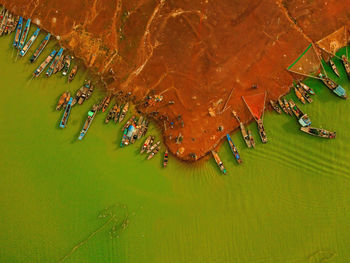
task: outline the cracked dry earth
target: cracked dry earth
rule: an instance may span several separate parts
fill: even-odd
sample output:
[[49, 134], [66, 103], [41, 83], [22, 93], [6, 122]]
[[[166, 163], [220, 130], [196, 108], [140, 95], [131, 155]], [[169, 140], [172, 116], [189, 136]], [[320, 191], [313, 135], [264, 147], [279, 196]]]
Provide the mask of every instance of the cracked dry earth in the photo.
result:
[[[350, 15], [349, 0], [338, 1], [334, 0], [323, 1], [319, 0], [224, 0], [218, 1], [204, 0], [29, 0], [0, 0], [2, 4], [13, 12], [31, 19], [42, 28], [60, 37], [61, 45], [74, 52], [75, 56], [83, 59], [86, 65], [103, 79], [109, 90], [131, 92], [136, 97], [135, 101], [141, 101], [151, 90], [156, 94], [163, 94], [164, 100], [146, 108], [140, 106], [139, 110], [145, 113], [159, 110], [159, 115], [167, 116], [171, 121], [182, 115], [184, 127], [175, 121], [174, 128], [164, 130], [163, 121], [157, 121], [163, 130], [165, 142], [171, 152], [175, 153], [181, 148], [179, 158], [185, 160], [193, 160], [189, 154], [195, 152], [198, 158], [202, 157], [218, 144], [225, 134], [237, 128], [238, 124], [231, 114], [232, 109], [236, 110], [244, 121], [248, 123], [252, 119], [241, 98], [242, 95], [251, 94], [267, 91], [268, 99], [274, 99], [287, 92], [292, 78], [285, 69], [305, 48], [312, 41], [317, 41], [341, 26], [348, 23]], [[216, 107], [216, 117], [211, 117], [208, 112], [208, 108], [221, 99], [222, 103]], [[184, 136], [182, 144], [175, 144], [175, 138], [180, 132]], [[252, 89], [251, 84], [258, 84], [258, 89]], [[220, 124], [224, 127], [224, 131], [217, 131]], [[228, 110], [222, 111], [226, 102]], [[174, 105], [169, 105], [168, 101], [175, 101]], [[232, 89], [232, 96], [227, 100]]]

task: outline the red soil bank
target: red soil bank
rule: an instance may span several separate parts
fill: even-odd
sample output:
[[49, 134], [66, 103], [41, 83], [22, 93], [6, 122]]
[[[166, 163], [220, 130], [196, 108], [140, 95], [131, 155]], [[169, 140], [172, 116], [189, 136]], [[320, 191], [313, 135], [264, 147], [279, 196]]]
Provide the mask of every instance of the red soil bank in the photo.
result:
[[[195, 153], [198, 158], [202, 157], [228, 133], [237, 128], [238, 124], [231, 114], [232, 109], [236, 110], [246, 123], [252, 119], [241, 98], [242, 95], [258, 93], [267, 90], [268, 99], [274, 99], [287, 92], [292, 78], [285, 69], [305, 48], [312, 41], [316, 41], [347, 23], [350, 16], [349, 0], [340, 1], [332, 0], [291, 0], [287, 1], [277, 0], [224, 0], [218, 1], [202, 0], [53, 0], [0, 0], [0, 3], [15, 13], [31, 19], [46, 30], [59, 37], [62, 45], [84, 60], [85, 64], [98, 74], [107, 85], [107, 89], [129, 91], [140, 101], [152, 90], [155, 94], [162, 94], [164, 100], [146, 108], [140, 106], [139, 110], [145, 113], [156, 111], [174, 121], [174, 127], [163, 131], [165, 142], [171, 152], [175, 153], [182, 148], [178, 157], [184, 160], [193, 160], [189, 153]], [[207, 110], [221, 98], [223, 102], [215, 109], [217, 117], [211, 117]], [[181, 132], [183, 139], [181, 144], [175, 144], [175, 137]], [[221, 112], [232, 89], [232, 95], [227, 104], [228, 110]], [[184, 128], [175, 120], [178, 115], [182, 116]], [[251, 84], [258, 84], [258, 89], [252, 89]], [[218, 126], [224, 126], [223, 131], [218, 131]], [[174, 105], [169, 105], [168, 101], [175, 101]], [[163, 128], [163, 121], [158, 122]]]

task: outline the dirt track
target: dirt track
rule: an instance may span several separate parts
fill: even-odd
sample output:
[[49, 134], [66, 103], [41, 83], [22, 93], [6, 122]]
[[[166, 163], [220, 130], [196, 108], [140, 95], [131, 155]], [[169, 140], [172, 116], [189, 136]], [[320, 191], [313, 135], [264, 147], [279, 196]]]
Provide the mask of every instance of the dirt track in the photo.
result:
[[[347, 23], [350, 17], [350, 0], [341, 1], [299, 0], [280, 1], [264, 0], [249, 1], [233, 0], [212, 1], [208, 0], [130, 0], [126, 1], [98, 0], [0, 0], [2, 4], [15, 13], [31, 19], [49, 32], [61, 37], [61, 44], [74, 52], [75, 56], [82, 58], [93, 71], [99, 74], [108, 85], [108, 89], [130, 91], [136, 96], [136, 102], [142, 100], [150, 91], [163, 95], [163, 100], [149, 107], [138, 107], [143, 113], [159, 111], [158, 116], [164, 115], [174, 122], [174, 128], [169, 128], [164, 132], [165, 142], [172, 153], [176, 153], [180, 147], [184, 152], [177, 157], [186, 160], [194, 160], [188, 155], [195, 152], [198, 158], [204, 156], [226, 133], [235, 129], [238, 124], [232, 116], [231, 110], [235, 109], [246, 123], [252, 119], [241, 98], [242, 95], [258, 93], [267, 90], [269, 99], [274, 99], [287, 92], [292, 79], [285, 69], [296, 56], [302, 52], [311, 40], [316, 41]], [[218, 107], [216, 117], [209, 117], [208, 108], [221, 98], [223, 102]], [[175, 144], [175, 137], [181, 132], [184, 137], [182, 144]], [[221, 112], [232, 89], [232, 95], [227, 104], [228, 110]], [[184, 127], [175, 119], [179, 114], [183, 117]], [[251, 84], [257, 84], [259, 89], [252, 89]], [[221, 125], [225, 128], [222, 132], [216, 129]], [[168, 101], [175, 101], [174, 105], [169, 105]], [[163, 128], [163, 121], [158, 122]]]

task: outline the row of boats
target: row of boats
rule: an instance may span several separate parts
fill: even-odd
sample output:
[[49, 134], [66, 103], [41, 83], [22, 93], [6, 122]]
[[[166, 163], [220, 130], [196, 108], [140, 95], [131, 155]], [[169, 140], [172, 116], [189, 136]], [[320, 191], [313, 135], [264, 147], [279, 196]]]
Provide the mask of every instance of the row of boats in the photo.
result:
[[16, 16], [12, 14], [6, 9], [4, 7], [0, 13], [0, 36], [9, 34], [13, 32], [16, 28], [20, 18], [19, 16]]

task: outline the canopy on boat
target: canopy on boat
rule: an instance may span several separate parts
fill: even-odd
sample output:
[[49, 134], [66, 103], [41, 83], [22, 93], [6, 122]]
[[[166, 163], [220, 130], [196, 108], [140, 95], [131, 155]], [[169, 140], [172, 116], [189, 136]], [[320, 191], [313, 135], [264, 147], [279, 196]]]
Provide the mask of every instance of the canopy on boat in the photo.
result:
[[321, 71], [321, 67], [323, 70], [324, 74], [327, 74], [326, 73], [321, 62], [319, 55], [316, 50], [312, 43], [310, 44], [304, 52], [286, 69], [289, 71], [296, 74], [319, 79], [318, 75]]
[[319, 48], [325, 52], [334, 56], [339, 49], [347, 46], [349, 38], [348, 33], [348, 29], [345, 25], [339, 29], [325, 37], [317, 42], [316, 43], [316, 44]]
[[260, 93], [252, 95], [246, 96], [242, 96], [243, 101], [244, 101], [248, 108], [250, 112], [256, 121], [263, 119], [264, 112], [265, 108], [266, 92], [262, 92], [264, 93]]

